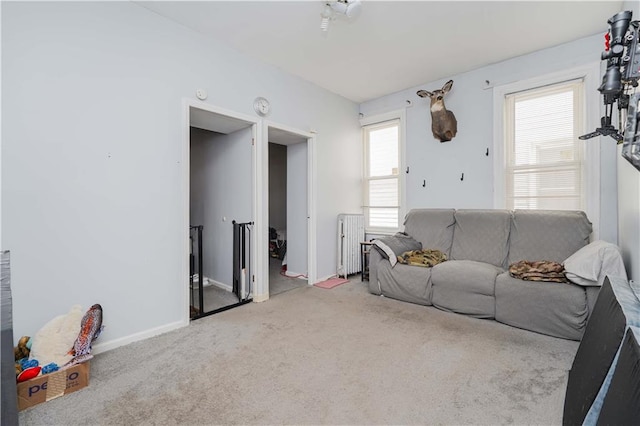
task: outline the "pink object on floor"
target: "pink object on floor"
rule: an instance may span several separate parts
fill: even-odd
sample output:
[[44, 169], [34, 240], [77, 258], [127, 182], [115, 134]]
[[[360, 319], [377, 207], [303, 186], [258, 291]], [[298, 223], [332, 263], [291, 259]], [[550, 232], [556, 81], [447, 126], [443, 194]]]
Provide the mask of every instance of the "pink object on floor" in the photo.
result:
[[330, 289], [342, 284], [349, 282], [349, 280], [348, 279], [338, 278], [332, 278], [327, 280], [314, 284], [317, 288], [318, 287], [326, 289]]

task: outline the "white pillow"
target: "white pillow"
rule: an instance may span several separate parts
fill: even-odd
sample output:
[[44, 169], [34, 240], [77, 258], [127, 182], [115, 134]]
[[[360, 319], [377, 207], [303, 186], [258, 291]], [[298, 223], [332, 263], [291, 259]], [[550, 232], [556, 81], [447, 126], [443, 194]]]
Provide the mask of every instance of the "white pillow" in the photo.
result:
[[570, 281], [576, 284], [587, 286], [601, 286], [604, 280], [607, 275], [620, 277], [627, 279], [626, 272], [619, 248], [615, 245], [601, 240], [597, 240], [583, 247], [564, 261], [565, 274]]
[[386, 244], [378, 239], [373, 241], [373, 245], [374, 245], [381, 249], [386, 255], [392, 267], [397, 263], [397, 258], [395, 254], [391, 248]]
[[568, 280], [575, 284], [577, 284], [583, 286], [596, 286], [600, 285], [597, 280], [589, 280], [569, 272], [566, 272], [566, 268], [565, 271], [565, 275]]
[[422, 249], [422, 244], [407, 234], [402, 232], [399, 232], [394, 235], [380, 238], [373, 241], [373, 246], [379, 248], [382, 254], [387, 257], [392, 267], [396, 265], [397, 261], [397, 257], [405, 252], [412, 250], [417, 250]]

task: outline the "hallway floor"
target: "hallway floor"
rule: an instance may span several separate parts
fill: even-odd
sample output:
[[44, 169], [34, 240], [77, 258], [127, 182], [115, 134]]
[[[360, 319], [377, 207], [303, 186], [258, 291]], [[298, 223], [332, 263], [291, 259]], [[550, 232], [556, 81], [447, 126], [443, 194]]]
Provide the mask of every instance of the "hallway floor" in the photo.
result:
[[305, 287], [307, 284], [307, 278], [298, 278], [285, 276], [280, 273], [282, 266], [282, 261], [276, 258], [270, 257], [269, 260], [269, 293], [271, 297], [296, 288]]

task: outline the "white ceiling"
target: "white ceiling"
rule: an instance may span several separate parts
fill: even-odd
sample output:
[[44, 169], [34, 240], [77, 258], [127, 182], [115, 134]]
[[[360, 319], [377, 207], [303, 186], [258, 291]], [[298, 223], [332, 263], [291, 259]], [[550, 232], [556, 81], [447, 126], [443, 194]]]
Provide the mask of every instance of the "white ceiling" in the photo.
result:
[[534, 2], [512, 1], [363, 1], [361, 15], [351, 21], [340, 19], [332, 22], [328, 34], [323, 35], [319, 28], [321, 11], [325, 2], [316, 0], [301, 1], [160, 1], [136, 3], [197, 31], [215, 38], [252, 57], [275, 66], [356, 102], [362, 102], [432, 81], [448, 77], [496, 62], [606, 31], [608, 18], [622, 9], [623, 1], [540, 1]]

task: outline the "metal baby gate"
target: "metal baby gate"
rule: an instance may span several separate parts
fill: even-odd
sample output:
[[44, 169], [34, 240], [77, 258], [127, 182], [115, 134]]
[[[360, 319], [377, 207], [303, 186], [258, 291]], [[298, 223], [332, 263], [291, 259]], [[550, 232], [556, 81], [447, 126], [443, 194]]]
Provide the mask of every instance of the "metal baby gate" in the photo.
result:
[[[239, 223], [233, 220], [233, 282], [231, 290], [235, 297], [234, 301], [223, 305], [213, 303], [213, 309], [206, 310], [205, 305], [207, 297], [215, 297], [215, 293], [211, 291], [205, 296], [205, 287], [210, 283], [205, 274], [203, 250], [203, 225], [190, 226], [190, 275], [189, 279], [190, 299], [190, 318], [193, 320], [230, 309], [252, 301], [252, 286], [251, 261], [251, 227], [254, 222]], [[216, 290], [220, 292], [225, 290]]]

